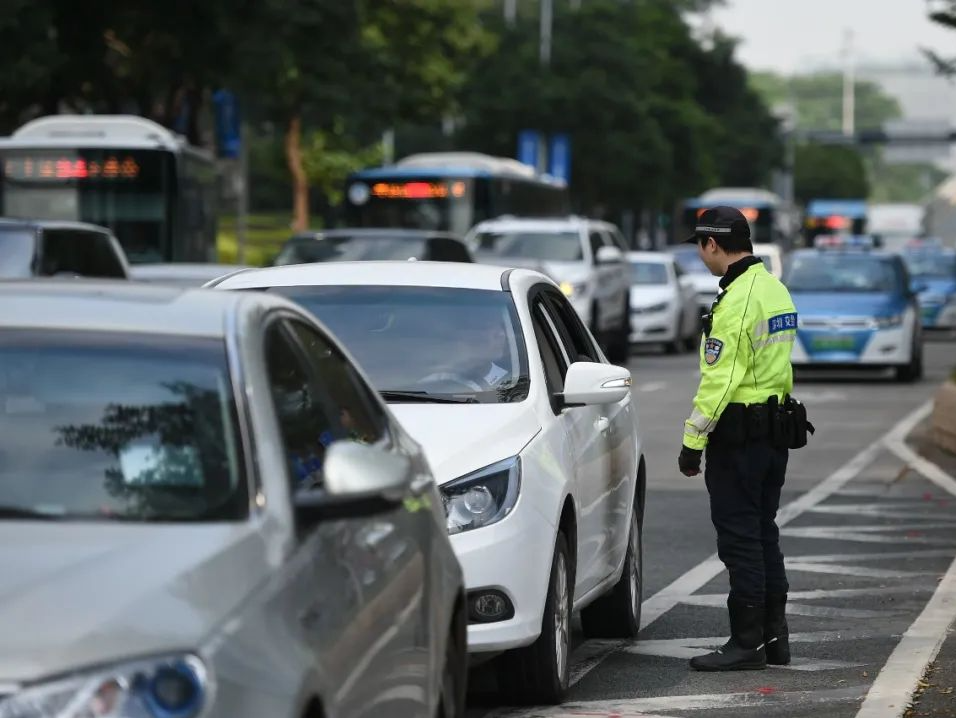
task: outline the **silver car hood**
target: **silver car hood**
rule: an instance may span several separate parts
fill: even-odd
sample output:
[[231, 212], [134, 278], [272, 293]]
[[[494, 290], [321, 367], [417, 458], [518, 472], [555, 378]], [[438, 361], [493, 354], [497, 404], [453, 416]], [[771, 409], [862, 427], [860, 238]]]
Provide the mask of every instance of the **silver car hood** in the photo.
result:
[[0, 521], [0, 683], [30, 681], [54, 674], [138, 656], [198, 648], [203, 641], [267, 574], [265, 546], [250, 524], [94, 524]]

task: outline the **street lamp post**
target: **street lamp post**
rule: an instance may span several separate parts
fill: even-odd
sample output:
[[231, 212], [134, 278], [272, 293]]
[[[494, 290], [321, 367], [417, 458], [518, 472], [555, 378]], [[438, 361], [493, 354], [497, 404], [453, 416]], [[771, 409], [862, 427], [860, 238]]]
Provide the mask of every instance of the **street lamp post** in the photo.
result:
[[553, 0], [540, 0], [540, 61], [542, 66], [546, 67], [550, 65], [552, 40], [553, 12]]

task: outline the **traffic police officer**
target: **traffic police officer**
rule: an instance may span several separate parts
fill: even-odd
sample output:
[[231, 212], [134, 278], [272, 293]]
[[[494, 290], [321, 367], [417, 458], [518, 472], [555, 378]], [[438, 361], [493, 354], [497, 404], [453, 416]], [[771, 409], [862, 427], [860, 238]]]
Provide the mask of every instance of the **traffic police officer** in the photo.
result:
[[717, 532], [718, 555], [729, 571], [730, 583], [728, 602], [732, 637], [721, 649], [692, 659], [691, 668], [704, 671], [755, 669], [790, 663], [785, 607], [788, 584], [775, 521], [788, 460], [787, 441], [779, 441], [785, 430], [773, 430], [792, 389], [791, 351], [796, 333], [797, 315], [788, 290], [752, 254], [749, 223], [739, 210], [719, 205], [700, 214], [694, 236], [686, 241], [697, 243], [699, 255], [710, 271], [720, 278], [721, 291], [705, 319], [700, 358], [701, 378], [692, 413], [685, 425], [678, 467], [685, 476], [699, 475], [702, 454], [706, 448], [705, 482], [710, 496], [711, 517]]

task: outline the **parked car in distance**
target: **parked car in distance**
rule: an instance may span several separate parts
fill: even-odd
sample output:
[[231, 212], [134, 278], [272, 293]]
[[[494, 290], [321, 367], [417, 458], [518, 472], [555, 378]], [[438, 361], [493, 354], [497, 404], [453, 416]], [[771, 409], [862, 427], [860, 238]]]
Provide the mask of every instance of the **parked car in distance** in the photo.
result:
[[421, 716], [462, 715], [467, 665], [465, 601], [461, 570], [445, 533], [441, 497], [420, 447], [399, 424], [343, 349], [309, 313], [280, 297], [262, 293], [226, 293], [100, 281], [70, 283], [43, 281], [0, 284], [0, 539], [5, 547], [0, 574], [0, 715], [18, 716], [99, 715], [210, 718]]
[[753, 243], [753, 254], [763, 262], [768, 272], [779, 279], [783, 276], [783, 272], [784, 254], [779, 245], [767, 243]]
[[694, 289], [699, 309], [703, 315], [709, 312], [712, 304], [719, 291], [719, 277], [713, 275], [699, 257], [697, 246], [692, 244], [681, 244], [668, 247], [666, 251], [674, 256], [675, 260], [686, 276], [687, 280]]
[[469, 233], [465, 240], [479, 263], [537, 270], [557, 283], [583, 321], [602, 345], [612, 362], [626, 363], [629, 352], [629, 270], [626, 260], [627, 245], [617, 227], [610, 223], [578, 217], [539, 219], [504, 217], [479, 223]]
[[38, 220], [0, 219], [0, 279], [19, 279], [35, 277], [88, 277], [118, 279], [128, 279], [130, 269], [125, 254], [115, 236], [106, 228], [84, 223]]
[[230, 273], [250, 268], [250, 265], [241, 265], [210, 263], [157, 263], [153, 264], [135, 264], [130, 267], [130, 280], [159, 284], [168, 286], [189, 287], [199, 288], [208, 282]]
[[451, 233], [416, 229], [390, 229], [348, 228], [299, 233], [287, 241], [273, 262], [274, 266], [319, 262], [386, 260], [420, 260], [454, 262], [473, 262], [473, 257], [461, 238]]
[[695, 288], [672, 254], [657, 252], [632, 252], [627, 255], [631, 271], [630, 303], [631, 323], [630, 343], [634, 345], [660, 343], [668, 353], [676, 354], [684, 350], [692, 351], [698, 348], [701, 334], [701, 319]]
[[508, 698], [523, 703], [560, 702], [569, 684], [570, 616], [579, 609], [588, 636], [634, 638], [640, 627], [642, 580], [642, 523], [646, 478], [642, 438], [628, 370], [609, 363], [572, 305], [554, 282], [538, 272], [479, 265], [426, 263], [359, 263], [315, 264], [246, 271], [217, 281], [216, 289], [260, 290], [292, 299], [319, 317], [351, 351], [407, 430], [423, 445], [441, 488], [449, 534], [464, 569], [469, 611], [468, 646], [475, 660], [497, 659], [499, 686]]

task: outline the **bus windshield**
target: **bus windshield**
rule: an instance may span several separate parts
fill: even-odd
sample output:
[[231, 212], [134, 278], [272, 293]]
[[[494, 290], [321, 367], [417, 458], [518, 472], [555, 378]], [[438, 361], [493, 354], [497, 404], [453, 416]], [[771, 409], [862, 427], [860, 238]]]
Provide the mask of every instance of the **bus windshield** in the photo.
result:
[[88, 222], [110, 228], [122, 245], [131, 263], [166, 261], [170, 254], [168, 244], [172, 231], [170, 219], [174, 186], [174, 158], [168, 151], [89, 148], [64, 149], [6, 150], [0, 155], [3, 171], [0, 175], [0, 216]]
[[377, 179], [371, 182], [359, 180], [349, 185], [347, 192], [350, 225], [360, 227], [418, 228], [436, 231], [448, 231], [463, 234], [474, 224], [474, 181], [470, 179], [456, 178], [439, 179], [429, 178], [408, 179], [403, 177]]
[[452, 169], [438, 169], [410, 175], [407, 170], [386, 174], [376, 170], [357, 173], [349, 178], [346, 187], [346, 209], [348, 225], [355, 227], [386, 227], [422, 229], [451, 232], [462, 237], [479, 222], [505, 215], [536, 217], [565, 216], [569, 210], [568, 190], [565, 185], [551, 183], [535, 178], [493, 173], [471, 176]]

